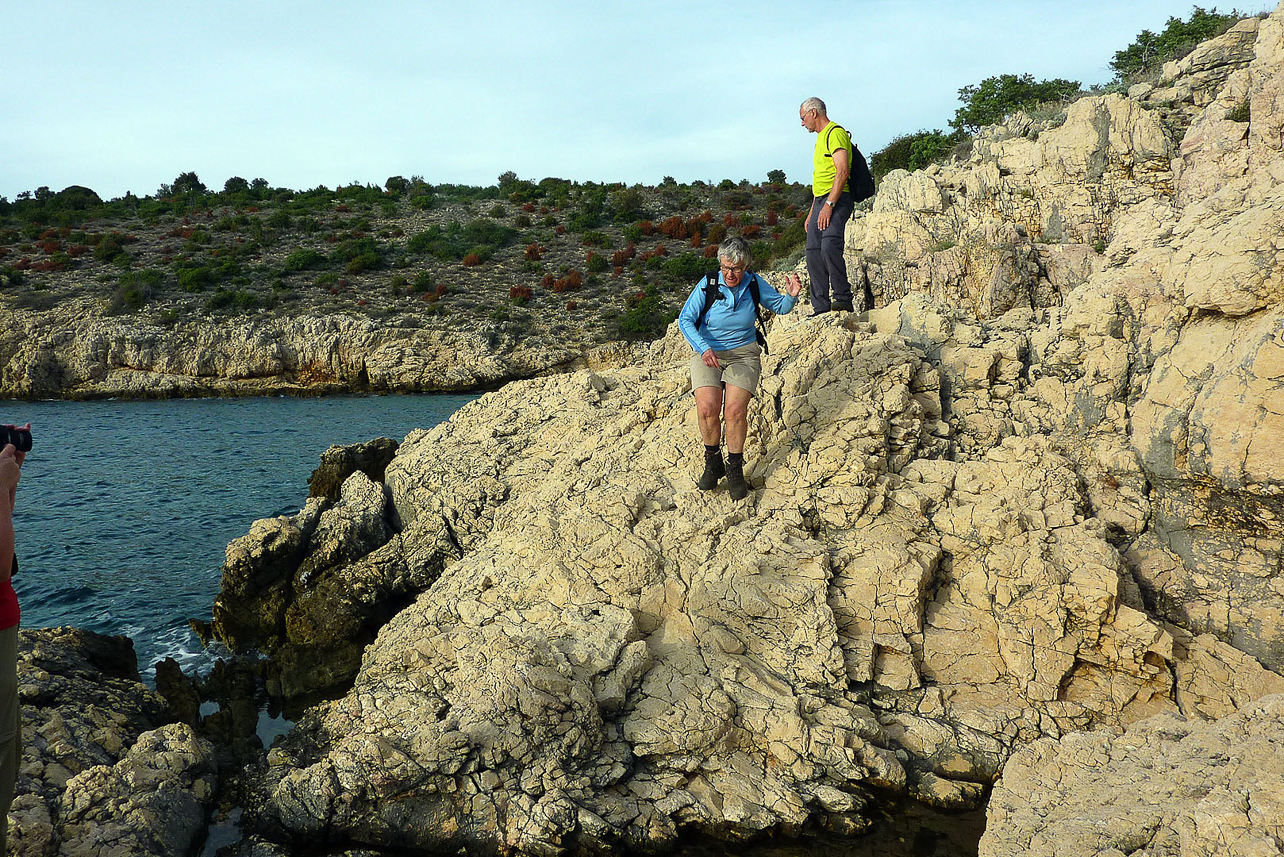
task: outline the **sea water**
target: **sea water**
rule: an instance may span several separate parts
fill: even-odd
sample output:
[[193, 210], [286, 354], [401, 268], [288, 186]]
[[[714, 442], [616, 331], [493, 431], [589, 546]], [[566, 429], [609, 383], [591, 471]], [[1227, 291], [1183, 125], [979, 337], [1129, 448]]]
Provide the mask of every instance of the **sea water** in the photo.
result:
[[433, 427], [475, 396], [467, 395], [276, 397], [147, 401], [44, 402], [0, 401], [0, 423], [32, 423], [33, 447], [23, 467], [15, 511], [16, 550], [21, 568], [13, 583], [21, 605], [23, 627], [71, 626], [132, 637], [143, 677], [151, 679], [157, 660], [172, 656], [189, 673], [213, 661], [187, 625], [190, 618], [209, 620], [219, 584], [226, 543], [247, 532], [254, 519], [295, 513], [307, 499], [307, 480], [326, 447], [388, 437], [401, 441], [412, 429]]

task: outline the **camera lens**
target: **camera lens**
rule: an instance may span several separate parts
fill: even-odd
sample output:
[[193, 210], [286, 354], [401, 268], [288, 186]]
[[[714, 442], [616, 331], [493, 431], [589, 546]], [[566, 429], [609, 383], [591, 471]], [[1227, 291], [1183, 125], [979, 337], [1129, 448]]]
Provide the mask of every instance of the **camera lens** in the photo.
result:
[[0, 448], [11, 443], [18, 451], [25, 452], [32, 450], [32, 435], [29, 430], [21, 429], [11, 426], [0, 426]]

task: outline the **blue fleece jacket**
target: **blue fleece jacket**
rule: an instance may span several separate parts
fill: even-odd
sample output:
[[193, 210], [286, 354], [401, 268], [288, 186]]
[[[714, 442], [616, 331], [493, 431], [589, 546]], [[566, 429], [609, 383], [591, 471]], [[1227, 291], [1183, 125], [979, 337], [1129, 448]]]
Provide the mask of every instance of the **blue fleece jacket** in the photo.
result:
[[778, 315], [790, 312], [797, 303], [797, 298], [779, 292], [764, 279], [756, 274], [746, 274], [735, 289], [727, 287], [723, 275], [718, 273], [719, 297], [713, 304], [697, 331], [695, 323], [704, 305], [705, 279], [699, 282], [678, 315], [680, 330], [695, 352], [701, 354], [706, 350], [725, 351], [755, 342], [753, 299], [748, 285], [751, 278], [757, 278], [762, 305]]

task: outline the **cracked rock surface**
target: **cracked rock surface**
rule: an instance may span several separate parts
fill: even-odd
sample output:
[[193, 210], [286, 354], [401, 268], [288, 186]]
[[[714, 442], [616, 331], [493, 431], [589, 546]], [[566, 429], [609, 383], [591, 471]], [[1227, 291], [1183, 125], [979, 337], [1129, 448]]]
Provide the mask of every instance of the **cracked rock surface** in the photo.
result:
[[[612, 368], [518, 382], [467, 405], [442, 426], [408, 435], [378, 481], [358, 470], [294, 517], [264, 520], [230, 547], [213, 631], [233, 647], [269, 651], [282, 696], [338, 689], [343, 695], [312, 707], [252, 778], [252, 847], [294, 853], [312, 845], [412, 852], [461, 848], [547, 856], [597, 846], [652, 849], [693, 830], [733, 840], [823, 828], [858, 835], [897, 800], [956, 810], [982, 806], [998, 781], [983, 846], [987, 854], [1170, 853], [1266, 852], [1253, 812], [1279, 798], [1269, 756], [1284, 671], [1284, 472], [1284, 302], [1278, 260], [1284, 147], [1284, 12], [1240, 25], [1175, 66], [1172, 87], [1080, 99], [1059, 124], [1018, 115], [978, 137], [969, 160], [886, 177], [873, 207], [848, 225], [848, 260], [871, 306], [867, 314], [773, 319], [763, 382], [751, 408], [745, 471], [753, 490], [744, 502], [694, 487], [703, 459], [677, 331]], [[1253, 748], [1242, 764], [1191, 752], [1212, 744]], [[1170, 773], [1203, 790], [1167, 797]], [[1225, 117], [1247, 101], [1248, 125]], [[1064, 833], [1038, 833], [1046, 816]]]

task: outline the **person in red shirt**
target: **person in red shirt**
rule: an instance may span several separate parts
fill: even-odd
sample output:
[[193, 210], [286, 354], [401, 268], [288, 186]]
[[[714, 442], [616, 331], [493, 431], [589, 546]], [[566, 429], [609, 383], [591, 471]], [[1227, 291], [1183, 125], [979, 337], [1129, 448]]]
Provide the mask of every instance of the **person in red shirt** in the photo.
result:
[[21, 722], [18, 703], [17, 660], [17, 643], [20, 614], [17, 597], [11, 582], [11, 574], [16, 570], [15, 539], [12, 519], [21, 467], [26, 455], [7, 443], [0, 452], [0, 574], [4, 578], [0, 582], [0, 807], [3, 811], [0, 821], [0, 854], [7, 853], [7, 817], [14, 795], [17, 769], [21, 759]]

